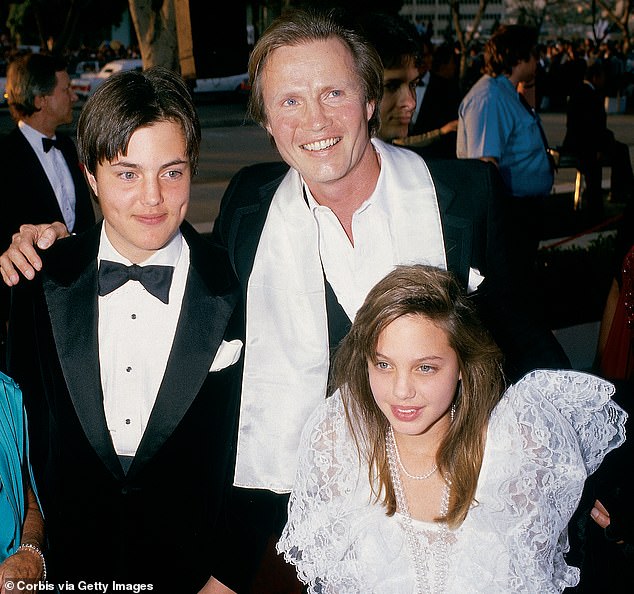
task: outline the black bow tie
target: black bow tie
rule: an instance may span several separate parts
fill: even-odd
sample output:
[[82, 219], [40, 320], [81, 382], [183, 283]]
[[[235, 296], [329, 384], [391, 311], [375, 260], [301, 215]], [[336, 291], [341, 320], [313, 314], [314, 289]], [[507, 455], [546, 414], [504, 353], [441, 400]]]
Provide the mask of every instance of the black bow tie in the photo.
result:
[[47, 153], [54, 147], [58, 149], [60, 149], [59, 141], [57, 139], [53, 139], [45, 137], [43, 137], [42, 140], [43, 148], [46, 153]]
[[101, 260], [98, 273], [99, 295], [104, 296], [122, 286], [129, 280], [139, 281], [147, 291], [164, 303], [168, 304], [170, 287], [175, 267], [158, 265], [139, 266], [135, 264], [129, 266], [119, 263], [106, 260]]

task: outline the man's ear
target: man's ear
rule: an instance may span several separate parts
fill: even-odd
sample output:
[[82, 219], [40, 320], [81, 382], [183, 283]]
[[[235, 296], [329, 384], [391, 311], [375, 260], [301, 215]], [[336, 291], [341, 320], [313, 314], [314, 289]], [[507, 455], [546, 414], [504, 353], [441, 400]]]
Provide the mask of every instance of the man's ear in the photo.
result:
[[367, 115], [366, 119], [369, 123], [369, 121], [372, 117], [374, 114], [376, 107], [376, 102], [374, 101], [369, 101], [366, 105], [366, 109]]
[[35, 105], [37, 111], [41, 110], [43, 106], [46, 101], [46, 96], [42, 95], [35, 95], [34, 100], [34, 107]]
[[97, 182], [95, 176], [87, 169], [83, 166], [85, 176], [88, 183], [97, 202], [98, 202]]

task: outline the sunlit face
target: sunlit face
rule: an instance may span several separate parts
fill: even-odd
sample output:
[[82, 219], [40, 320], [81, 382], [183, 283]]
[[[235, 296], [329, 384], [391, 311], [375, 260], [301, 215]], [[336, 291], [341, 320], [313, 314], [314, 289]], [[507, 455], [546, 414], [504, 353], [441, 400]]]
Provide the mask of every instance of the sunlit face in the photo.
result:
[[369, 380], [374, 399], [394, 429], [395, 433], [412, 436], [438, 434], [439, 438], [445, 433], [449, 425], [449, 411], [455, 395], [460, 374], [457, 355], [450, 346], [446, 332], [423, 315], [406, 315], [394, 320], [379, 334], [374, 361], [368, 361]]
[[364, 91], [348, 48], [338, 38], [324, 41], [313, 41], [294, 46], [276, 48], [267, 59], [262, 74], [262, 93], [267, 119], [266, 129], [272, 136], [283, 159], [299, 171], [314, 193], [314, 186], [336, 182], [355, 170], [361, 161], [373, 153], [369, 140], [368, 123], [375, 106], [365, 101]]
[[111, 162], [105, 162], [98, 165], [95, 175], [88, 174], [88, 180], [99, 201], [104, 218], [105, 231], [114, 248], [133, 263], [141, 263], [169, 242], [175, 235], [186, 214], [190, 194], [191, 172], [186, 150], [185, 136], [180, 125], [174, 122], [159, 122], [147, 127], [138, 128], [131, 136], [126, 156], [119, 155]]
[[66, 71], [58, 71], [56, 74], [56, 85], [52, 93], [48, 95], [40, 97], [40, 107], [50, 121], [54, 128], [60, 125], [72, 123], [73, 119], [72, 106], [78, 100], [77, 96], [72, 90], [70, 84], [70, 77]]
[[413, 58], [408, 60], [398, 68], [384, 69], [384, 92], [380, 107], [381, 123], [379, 135], [382, 139], [388, 142], [396, 138], [401, 138], [407, 136], [409, 127], [416, 104], [416, 88], [420, 75]]

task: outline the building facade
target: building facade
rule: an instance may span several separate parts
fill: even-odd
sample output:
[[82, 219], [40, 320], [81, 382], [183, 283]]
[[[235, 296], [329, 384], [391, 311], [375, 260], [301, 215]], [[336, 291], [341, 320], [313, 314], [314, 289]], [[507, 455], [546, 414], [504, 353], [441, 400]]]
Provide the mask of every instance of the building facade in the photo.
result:
[[[427, 28], [431, 22], [433, 32], [432, 36], [433, 42], [440, 42], [448, 37], [447, 33], [454, 31], [449, 2], [445, 0], [404, 0], [400, 14], [418, 27]], [[496, 25], [504, 21], [505, 17], [505, 5], [504, 0], [489, 0], [483, 17], [474, 38], [481, 37], [487, 38]], [[475, 16], [479, 7], [479, 0], [460, 0], [460, 9], [461, 23], [464, 31], [470, 31]]]

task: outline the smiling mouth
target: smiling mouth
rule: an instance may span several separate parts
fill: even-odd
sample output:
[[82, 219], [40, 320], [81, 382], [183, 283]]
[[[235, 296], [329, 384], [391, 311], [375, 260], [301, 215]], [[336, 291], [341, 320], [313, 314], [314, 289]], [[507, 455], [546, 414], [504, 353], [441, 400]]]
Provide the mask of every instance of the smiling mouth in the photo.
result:
[[422, 407], [412, 407], [392, 406], [392, 413], [397, 420], [404, 421], [412, 421], [418, 418], [422, 411]]
[[302, 149], [310, 151], [317, 151], [324, 150], [333, 146], [340, 142], [343, 139], [340, 137], [336, 137], [302, 145], [301, 146]]

